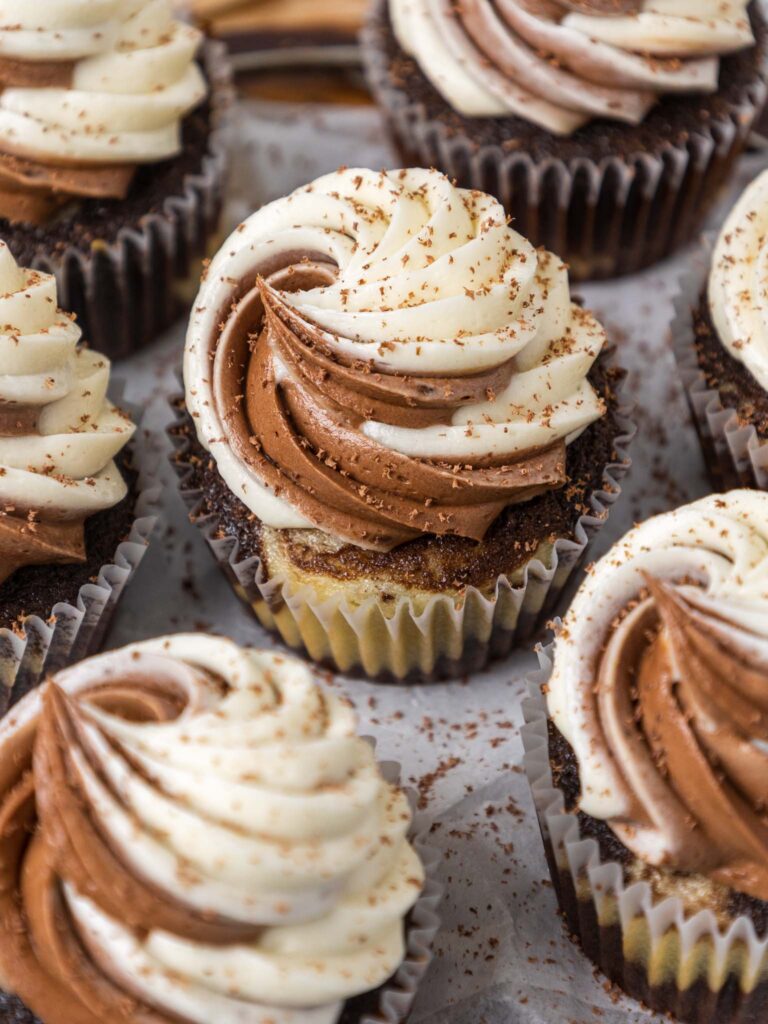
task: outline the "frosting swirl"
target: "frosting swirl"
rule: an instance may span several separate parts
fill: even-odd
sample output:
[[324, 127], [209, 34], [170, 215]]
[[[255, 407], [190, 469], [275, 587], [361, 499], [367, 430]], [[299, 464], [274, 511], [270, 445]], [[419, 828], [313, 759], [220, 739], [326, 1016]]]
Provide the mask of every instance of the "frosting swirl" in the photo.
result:
[[376, 174], [367, 170], [343, 170], [320, 179], [257, 212], [233, 233], [209, 268], [191, 317], [184, 362], [187, 403], [202, 444], [211, 452], [227, 485], [264, 523], [279, 528], [316, 528], [357, 546], [385, 550], [426, 532], [481, 538], [503, 507], [565, 482], [565, 445], [604, 413], [604, 405], [586, 378], [606, 339], [602, 326], [570, 299], [566, 269], [553, 255], [538, 252], [508, 225], [501, 205], [490, 196], [458, 189], [436, 171], [408, 170]]
[[761, 386], [768, 391], [768, 267], [768, 172], [764, 172], [750, 184], [731, 211], [720, 233], [713, 255], [708, 292], [709, 306], [718, 337], [733, 357], [744, 365]]
[[197, 29], [174, 20], [169, 0], [102, 0], [88, 4], [48, 0], [41, 4], [4, 3], [0, 8], [7, 21], [0, 25], [0, 80], [5, 87], [0, 94], [0, 191], [6, 195], [0, 211], [13, 219], [43, 220], [51, 211], [52, 195], [125, 196], [136, 164], [165, 160], [181, 150], [180, 120], [206, 96], [206, 84], [194, 58], [202, 35]]
[[455, 111], [469, 117], [519, 116], [556, 134], [568, 134], [596, 117], [638, 124], [661, 94], [711, 92], [718, 88], [719, 58], [754, 44], [745, 0], [726, 4], [708, 0], [693, 6], [685, 0], [638, 0], [630, 3], [511, 0], [389, 0], [393, 26], [402, 50], [414, 57], [425, 75]]
[[652, 519], [632, 531], [597, 564], [569, 610], [556, 646], [554, 669], [549, 688], [549, 708], [555, 723], [577, 754], [582, 785], [581, 810], [607, 822], [622, 842], [646, 863], [700, 874], [763, 900], [768, 899], [768, 594], [768, 495], [745, 490], [708, 498]]
[[111, 365], [106, 358], [79, 346], [81, 331], [72, 318], [57, 307], [55, 277], [18, 267], [5, 242], [0, 242], [0, 366], [0, 580], [24, 564], [84, 560], [83, 522], [90, 514], [117, 505], [128, 491], [113, 459], [132, 437], [135, 427], [106, 397]]
[[346, 704], [317, 686], [306, 666], [292, 658], [240, 648], [226, 639], [182, 634], [138, 644], [79, 663], [28, 696], [0, 723], [0, 821], [9, 847], [0, 869], [0, 970], [5, 984], [48, 1024], [87, 1024], [107, 1020], [151, 1023], [273, 1021], [277, 1024], [334, 1024], [345, 999], [383, 984], [404, 958], [403, 919], [422, 889], [424, 869], [405, 837], [412, 817], [405, 796], [381, 778], [371, 747], [355, 735], [355, 716]]

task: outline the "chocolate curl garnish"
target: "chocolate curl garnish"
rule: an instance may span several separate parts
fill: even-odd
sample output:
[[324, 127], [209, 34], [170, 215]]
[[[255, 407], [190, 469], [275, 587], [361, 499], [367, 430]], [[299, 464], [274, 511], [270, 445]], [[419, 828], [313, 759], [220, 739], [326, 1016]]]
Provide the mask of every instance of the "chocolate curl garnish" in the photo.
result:
[[[172, 900], [146, 880], [136, 876], [129, 865], [122, 860], [92, 812], [84, 781], [73, 755], [76, 750], [91, 766], [103, 785], [109, 789], [109, 783], [99, 772], [83, 723], [77, 703], [55, 684], [49, 683], [44, 696], [34, 753], [36, 792], [41, 832], [57, 874], [65, 878], [78, 892], [94, 901], [110, 916], [139, 931], [161, 930], [205, 943], [220, 944], [249, 941], [260, 933], [259, 928], [201, 912]], [[105, 688], [101, 694], [101, 703], [107, 702]], [[111, 796], [119, 802], [119, 794], [112, 791]], [[161, 845], [164, 837], [155, 836]], [[118, 700], [125, 699], [121, 689]]]

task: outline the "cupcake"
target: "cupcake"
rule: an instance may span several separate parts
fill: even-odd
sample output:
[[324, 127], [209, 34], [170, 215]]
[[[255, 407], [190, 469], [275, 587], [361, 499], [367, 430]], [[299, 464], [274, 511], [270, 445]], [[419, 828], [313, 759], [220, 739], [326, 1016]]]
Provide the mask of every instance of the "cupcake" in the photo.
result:
[[193, 308], [183, 364], [188, 418], [173, 429], [182, 447], [177, 457], [185, 495], [221, 566], [264, 624], [320, 662], [378, 677], [416, 678], [470, 671], [531, 634], [556, 599], [618, 493], [616, 478], [628, 464], [620, 449], [629, 428], [617, 410], [616, 384], [621, 374], [600, 358], [607, 337], [599, 322], [570, 299], [566, 268], [554, 255], [538, 251], [509, 226], [501, 204], [485, 194], [458, 189], [436, 171], [343, 169], [261, 209], [237, 228], [212, 262]]
[[202, 38], [198, 30], [173, 19], [170, 0], [107, 0], [97, 3], [60, 3], [55, 9], [16, 1], [6, 5], [0, 32], [0, 234], [23, 265], [55, 274], [63, 305], [76, 313], [94, 347], [112, 357], [124, 356], [152, 339], [181, 312], [177, 290], [184, 278], [197, 272], [219, 217], [224, 160], [216, 129], [227, 87], [220, 52], [207, 51], [204, 70], [195, 60]]
[[579, 591], [559, 631], [551, 660], [543, 653], [546, 700], [535, 695], [526, 710], [526, 760], [556, 892], [569, 929], [588, 956], [620, 987], [655, 1010], [671, 1013], [688, 1024], [758, 1024], [768, 1013], [768, 534], [768, 494], [737, 489], [650, 519], [626, 535], [594, 568]]
[[143, 553], [151, 523], [145, 518], [147, 495], [142, 495], [138, 475], [126, 448], [136, 429], [129, 417], [106, 398], [110, 375], [110, 361], [81, 343], [81, 331], [72, 314], [59, 309], [55, 277], [18, 266], [5, 242], [0, 242], [0, 366], [0, 680], [7, 685], [16, 670], [20, 642], [13, 634], [34, 633], [26, 654], [25, 671], [37, 671], [46, 655], [59, 658], [69, 653], [74, 643], [80, 651], [93, 645], [106, 627], [114, 602]]
[[246, 1021], [281, 1024], [358, 1024], [368, 1006], [390, 1024], [404, 1020], [429, 959], [429, 945], [436, 930], [434, 882], [424, 892], [425, 867], [408, 838], [412, 817], [407, 797], [381, 773], [371, 746], [356, 735], [355, 715], [344, 701], [320, 689], [300, 661], [240, 647], [228, 640], [196, 634], [181, 634], [140, 643], [73, 665], [27, 695], [0, 722], [0, 811], [4, 840], [0, 910], [0, 1021], [28, 1020], [29, 1010], [41, 1024], [205, 1024]]
[[710, 475], [719, 490], [741, 485], [768, 489], [768, 310], [765, 299], [765, 269], [768, 258], [768, 173], [763, 173], [747, 188], [727, 218], [714, 247], [707, 281], [702, 289], [701, 274], [695, 273], [683, 282], [677, 302], [677, 316], [673, 331], [673, 347], [687, 388], [687, 395]]
[[765, 101], [768, 70], [768, 24], [763, 3], [660, 3], [606, 0], [497, 0], [378, 0], [363, 39], [367, 74], [404, 162], [439, 168], [463, 186], [488, 191], [502, 200], [520, 232], [568, 261], [574, 278], [604, 278], [635, 271], [658, 260], [694, 235], [732, 168]]

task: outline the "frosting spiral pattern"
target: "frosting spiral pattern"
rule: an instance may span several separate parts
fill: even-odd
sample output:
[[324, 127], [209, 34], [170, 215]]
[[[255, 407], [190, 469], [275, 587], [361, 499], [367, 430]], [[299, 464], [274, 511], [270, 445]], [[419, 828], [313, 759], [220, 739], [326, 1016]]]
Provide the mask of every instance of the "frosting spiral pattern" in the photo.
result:
[[632, 531], [597, 564], [569, 611], [557, 643], [548, 704], [556, 726], [571, 744], [578, 759], [582, 786], [581, 810], [606, 822], [626, 846], [647, 863], [700, 874], [763, 900], [768, 899], [768, 512], [768, 495], [745, 490], [708, 498], [652, 519]]
[[668, 93], [710, 92], [717, 88], [720, 57], [754, 44], [745, 0], [723, 3], [713, 0], [692, 4], [686, 0], [582, 0], [535, 0], [390, 0], [391, 19], [402, 49], [413, 56], [437, 90], [458, 113], [472, 117], [519, 116], [557, 134], [569, 134], [594, 117], [639, 124], [659, 96]]
[[[149, 1022], [335, 1024], [345, 999], [384, 983], [404, 957], [403, 919], [423, 888], [423, 867], [406, 838], [412, 815], [405, 795], [382, 780], [370, 746], [355, 735], [355, 716], [348, 706], [316, 685], [307, 667], [291, 658], [239, 648], [227, 639], [182, 634], [139, 644], [75, 665], [23, 700], [0, 725], [0, 819], [12, 853], [2, 861], [0, 971], [5, 982], [48, 1024], [92, 1024], [103, 1021]], [[34, 819], [38, 824], [28, 844], [22, 836]]]
[[764, 172], [750, 184], [731, 211], [721, 231], [714, 251], [709, 281], [708, 298], [713, 322], [719, 338], [733, 357], [743, 364], [762, 387], [768, 390], [768, 172]]
[[570, 299], [566, 268], [553, 256], [538, 252], [508, 225], [501, 204], [485, 194], [460, 190], [435, 171], [407, 170], [382, 173], [348, 169], [331, 174], [258, 211], [235, 231], [211, 264], [195, 304], [187, 339], [184, 367], [187, 404], [202, 444], [211, 452], [228, 487], [266, 524], [280, 528], [316, 528], [357, 546], [385, 550], [426, 532], [481, 538], [503, 507], [565, 482], [566, 445], [606, 410], [586, 377], [606, 340], [602, 326]]
[[207, 87], [194, 57], [201, 41], [201, 32], [174, 19], [169, 0], [100, 0], [90, 3], [44, 0], [42, 4], [0, 3], [0, 147], [0, 211], [12, 219], [44, 220], [55, 205], [50, 194], [124, 197], [137, 164], [164, 160], [181, 152], [180, 120], [204, 98]]
[[78, 345], [82, 334], [72, 318], [57, 307], [55, 277], [19, 267], [5, 243], [0, 243], [0, 399], [0, 580], [22, 565], [83, 559], [83, 522], [89, 515], [117, 504], [126, 495], [126, 485], [113, 459], [134, 434], [134, 424], [106, 398], [110, 369], [109, 360]]

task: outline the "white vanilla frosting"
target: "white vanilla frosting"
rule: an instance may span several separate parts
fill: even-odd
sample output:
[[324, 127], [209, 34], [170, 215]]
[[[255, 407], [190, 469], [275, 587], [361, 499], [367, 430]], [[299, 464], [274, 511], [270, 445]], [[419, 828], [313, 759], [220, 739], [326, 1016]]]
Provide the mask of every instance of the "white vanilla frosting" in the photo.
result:
[[575, 12], [567, 2], [515, 0], [390, 0], [390, 11], [397, 40], [454, 110], [468, 117], [519, 116], [557, 134], [569, 134], [592, 118], [605, 118], [638, 124], [659, 96], [666, 93], [709, 92], [717, 88], [720, 57], [754, 44], [745, 0], [701, 0], [648, 0], [636, 4], [637, 10], [622, 16]]
[[127, 5], [121, 0], [37, 0], [33, 3], [25, 3], [20, 0], [1, 0], [0, 5], [0, 57], [24, 60], [66, 61], [78, 59], [101, 52], [115, 44], [119, 35], [121, 20], [121, 9]]
[[[610, 820], [615, 831], [634, 820], [637, 798], [618, 758], [618, 751], [605, 741], [597, 708], [596, 681], [600, 658], [611, 659], [611, 649], [605, 650], [608, 637], [633, 629], [633, 616], [643, 611], [639, 607], [617, 626], [622, 613], [632, 609], [650, 577], [671, 583], [697, 616], [706, 616], [707, 630], [725, 646], [742, 652], [743, 664], [768, 670], [768, 494], [747, 490], [737, 490], [721, 495], [714, 495], [651, 519], [629, 532], [591, 569], [568, 612], [556, 642], [554, 666], [548, 689], [549, 710], [556, 726], [574, 750], [578, 761], [582, 788], [580, 808], [593, 817]], [[662, 821], [644, 831], [635, 826], [624, 841], [649, 861], [660, 864], [674, 848], [675, 838]], [[612, 731], [620, 735], [619, 722]]]
[[[412, 813], [404, 794], [383, 780], [370, 745], [356, 735], [356, 716], [344, 701], [317, 686], [308, 667], [292, 657], [241, 648], [225, 638], [180, 634], [133, 645], [81, 663], [58, 674], [53, 681], [75, 701], [78, 742], [71, 759], [92, 818], [126, 869], [153, 889], [162, 903], [179, 905], [228, 922], [259, 926], [247, 940], [209, 944], [154, 928], [140, 935], [113, 919], [65, 877], [65, 898], [78, 932], [94, 960], [118, 986], [179, 1019], [204, 1024], [262, 1024], [334, 1024], [346, 999], [380, 985], [395, 971], [405, 955], [403, 919], [421, 892], [425, 873], [407, 838]], [[89, 700], [87, 689], [128, 691], [131, 685], [177, 695], [182, 710], [166, 721], [133, 721]], [[46, 696], [44, 687], [23, 700], [0, 726], [0, 753], [38, 720]]]
[[18, 266], [4, 241], [0, 244], [0, 411], [12, 425], [15, 414], [36, 413], [35, 429], [12, 429], [0, 438], [0, 506], [19, 512], [34, 510], [44, 518], [78, 519], [117, 504], [126, 494], [126, 485], [113, 459], [134, 434], [135, 427], [106, 397], [110, 371], [109, 360], [78, 345], [82, 333], [72, 317], [58, 308], [55, 277]]
[[714, 251], [709, 281], [709, 303], [712, 319], [719, 339], [734, 358], [743, 364], [762, 387], [768, 390], [768, 172], [764, 172], [750, 184], [731, 211], [721, 231]]
[[212, 362], [223, 312], [231, 306], [233, 285], [307, 256], [339, 269], [333, 281], [322, 288], [278, 294], [329, 349], [362, 366], [405, 375], [464, 378], [515, 361], [505, 390], [457, 409], [448, 424], [406, 428], [368, 418], [359, 431], [386, 452], [433, 460], [515, 456], [575, 437], [603, 414], [605, 408], [586, 378], [607, 337], [597, 320], [571, 301], [566, 267], [553, 256], [541, 253], [509, 226], [502, 206], [490, 196], [456, 188], [439, 172], [418, 169], [377, 173], [352, 168], [332, 173], [257, 211], [229, 237], [209, 267], [191, 316], [184, 361], [187, 406], [195, 421], [199, 440], [213, 455], [226, 484], [264, 523], [281, 528], [311, 525], [284, 500], [267, 489], [253, 470], [233, 452], [212, 396]]
[[[46, 0], [41, 4], [0, 3], [3, 22], [22, 25], [21, 33], [0, 27], [0, 54], [31, 61], [75, 58], [71, 83], [67, 88], [8, 87], [0, 95], [0, 146], [4, 150], [35, 159], [83, 163], [139, 163], [163, 160], [180, 152], [180, 120], [205, 97], [206, 85], [195, 59], [202, 33], [174, 19], [169, 0], [118, 0], [89, 3]], [[15, 36], [21, 36], [14, 50]]]

